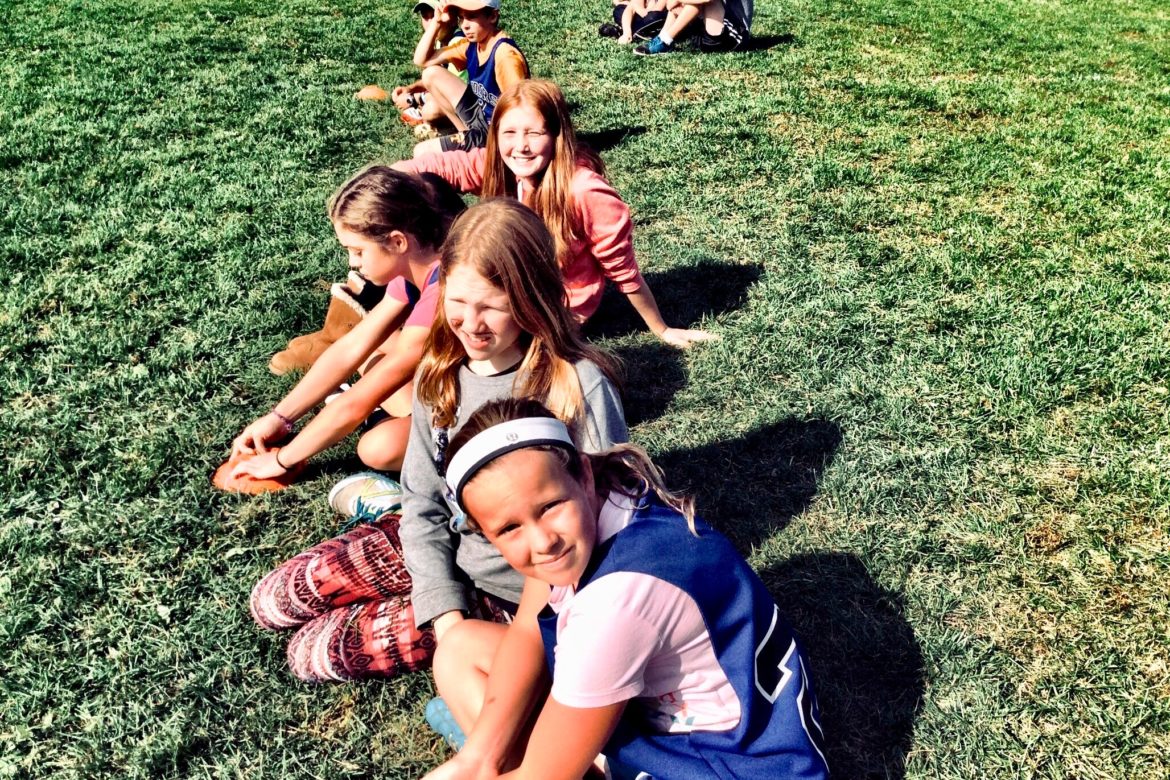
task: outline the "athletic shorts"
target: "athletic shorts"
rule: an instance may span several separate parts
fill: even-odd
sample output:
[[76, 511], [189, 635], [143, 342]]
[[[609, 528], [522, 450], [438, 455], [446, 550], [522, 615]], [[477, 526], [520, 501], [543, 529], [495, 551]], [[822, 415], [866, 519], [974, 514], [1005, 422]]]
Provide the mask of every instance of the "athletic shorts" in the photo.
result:
[[477, 96], [470, 84], [465, 89], [455, 109], [462, 122], [467, 126], [467, 130], [459, 133], [443, 136], [439, 139], [443, 151], [461, 150], [467, 151], [486, 146], [489, 123], [487, 112], [491, 106]]

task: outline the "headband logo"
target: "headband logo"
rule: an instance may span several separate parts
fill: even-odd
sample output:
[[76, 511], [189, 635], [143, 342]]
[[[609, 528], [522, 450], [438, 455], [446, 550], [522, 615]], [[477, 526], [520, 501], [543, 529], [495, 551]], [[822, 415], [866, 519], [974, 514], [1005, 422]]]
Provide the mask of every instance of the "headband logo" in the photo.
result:
[[505, 436], [506, 440], [510, 443], [516, 443], [519, 439], [519, 434], [514, 432], [510, 432]]

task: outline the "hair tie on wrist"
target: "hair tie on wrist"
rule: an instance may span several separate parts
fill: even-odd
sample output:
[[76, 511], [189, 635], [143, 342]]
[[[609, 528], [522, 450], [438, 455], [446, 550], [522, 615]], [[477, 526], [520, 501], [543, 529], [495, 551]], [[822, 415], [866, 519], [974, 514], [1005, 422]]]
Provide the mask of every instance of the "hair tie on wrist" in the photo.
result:
[[279, 455], [281, 450], [276, 450], [274, 453], [274, 461], [282, 470], [286, 472], [288, 471], [288, 467], [283, 464], [280, 460]]

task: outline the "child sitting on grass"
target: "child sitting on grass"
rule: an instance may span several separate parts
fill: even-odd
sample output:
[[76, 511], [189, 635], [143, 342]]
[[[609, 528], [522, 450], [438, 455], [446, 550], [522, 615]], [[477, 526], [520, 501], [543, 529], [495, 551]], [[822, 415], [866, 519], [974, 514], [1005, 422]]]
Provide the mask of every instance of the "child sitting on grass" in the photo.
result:
[[457, 151], [419, 156], [392, 166], [407, 172], [435, 172], [464, 192], [473, 192], [485, 198], [503, 196], [515, 198], [532, 208], [544, 221], [556, 240], [557, 256], [563, 272], [569, 307], [580, 322], [596, 313], [607, 281], [613, 281], [655, 336], [672, 345], [685, 348], [695, 342], [717, 339], [715, 335], [701, 330], [669, 327], [635, 260], [630, 209], [604, 177], [604, 164], [596, 154], [578, 143], [563, 93], [553, 82], [526, 79], [503, 93], [491, 122], [487, 147], [469, 152]]
[[[669, 492], [644, 450], [625, 444], [594, 455], [580, 452], [567, 427], [536, 401], [501, 400], [481, 407], [451, 441], [446, 482], [468, 525], [482, 534], [525, 579], [517, 614], [509, 626], [469, 620], [452, 627], [433, 660], [437, 690], [467, 738], [458, 754], [427, 776], [427, 780], [494, 776], [574, 780], [583, 776], [602, 753], [614, 778], [751, 778], [825, 780], [828, 776], [818, 709], [804, 653], [763, 583], [724, 537], [696, 518], [692, 501]], [[455, 744], [462, 736], [443, 721], [434, 701], [427, 714]]]
[[[576, 426], [588, 451], [603, 450], [629, 438], [614, 381], [613, 359], [581, 339], [566, 308], [551, 236], [535, 213], [513, 201], [496, 198], [471, 207], [455, 221], [441, 250], [440, 282], [442, 298], [415, 381], [409, 449], [402, 468], [401, 513], [389, 512], [292, 558], [263, 578], [252, 591], [251, 612], [258, 625], [270, 629], [299, 628], [288, 646], [288, 662], [297, 678], [315, 682], [383, 678], [428, 666], [436, 644], [443, 644], [445, 631], [471, 615], [498, 620], [510, 619], [520, 595], [521, 578], [482, 537], [463, 535], [443, 481], [448, 439], [483, 402], [514, 396], [536, 396]], [[399, 489], [383, 476], [352, 482], [358, 491], [335, 490], [335, 509], [350, 492], [352, 514], [371, 498], [381, 507], [394, 509]]]
[[710, 53], [733, 51], [741, 49], [749, 39], [754, 10], [754, 0], [666, 0], [668, 15], [660, 33], [648, 42], [635, 48], [635, 55], [657, 55], [674, 51], [675, 41], [687, 33], [690, 27], [701, 19], [703, 32], [699, 40], [698, 47], [701, 52]]
[[603, 37], [616, 37], [619, 44], [630, 44], [635, 36], [644, 39], [649, 37], [661, 27], [667, 17], [666, 6], [668, 0], [614, 0], [613, 13], [614, 23], [604, 23], [599, 29], [599, 34]]
[[[366, 421], [371, 423], [358, 441], [358, 456], [370, 467], [383, 470], [400, 469], [410, 428], [413, 377], [422, 355], [438, 302], [439, 249], [455, 216], [464, 208], [460, 196], [444, 181], [436, 176], [417, 177], [375, 164], [359, 172], [332, 196], [327, 210], [338, 240], [348, 251], [351, 269], [372, 285], [386, 286], [386, 295], [353, 329], [329, 346], [298, 384], [266, 414], [247, 426], [233, 442], [234, 454], [249, 456], [234, 468], [230, 477], [274, 478], [285, 474], [290, 468], [343, 439]], [[362, 372], [361, 379], [331, 402], [294, 438], [278, 450], [272, 448], [292, 433], [294, 423], [356, 373]], [[376, 424], [370, 416], [380, 408], [384, 413]]]
[[[468, 150], [484, 146], [492, 113], [501, 92], [530, 76], [527, 61], [515, 43], [499, 27], [500, 0], [455, 0], [441, 9], [421, 41], [415, 55], [424, 49], [432, 28], [444, 23], [457, 8], [464, 37], [430, 54], [420, 64], [423, 68], [421, 82], [434, 106], [456, 129], [458, 133], [424, 141], [416, 146], [415, 155], [457, 149]], [[467, 71], [467, 84], [447, 69], [448, 63]]]

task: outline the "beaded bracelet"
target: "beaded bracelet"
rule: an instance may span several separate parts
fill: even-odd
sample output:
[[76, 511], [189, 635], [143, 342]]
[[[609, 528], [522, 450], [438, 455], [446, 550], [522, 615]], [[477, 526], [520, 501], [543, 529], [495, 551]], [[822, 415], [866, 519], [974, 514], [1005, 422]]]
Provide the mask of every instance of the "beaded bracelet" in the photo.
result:
[[277, 417], [284, 427], [286, 435], [291, 434], [294, 428], [294, 421], [279, 412], [274, 407], [269, 413]]

